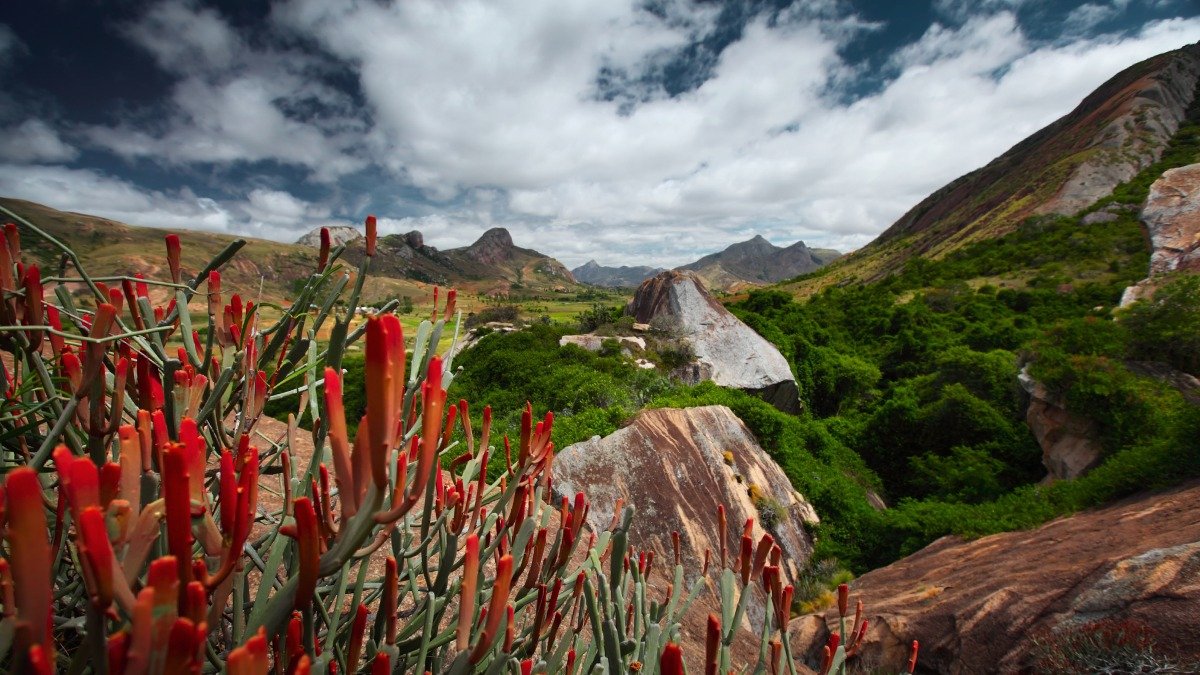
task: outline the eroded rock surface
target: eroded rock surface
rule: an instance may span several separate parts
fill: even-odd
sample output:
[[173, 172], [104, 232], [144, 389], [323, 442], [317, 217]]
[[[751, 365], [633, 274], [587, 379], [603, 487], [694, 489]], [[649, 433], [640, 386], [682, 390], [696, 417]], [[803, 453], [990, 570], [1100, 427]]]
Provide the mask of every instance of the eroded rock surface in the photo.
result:
[[[894, 671], [904, 662], [911, 639], [921, 640], [921, 672], [958, 674], [1019, 672], [1027, 663], [1032, 635], [1100, 619], [1131, 620], [1156, 629], [1164, 651], [1173, 651], [1180, 662], [1200, 663], [1200, 520], [1195, 511], [1200, 499], [1200, 480], [1168, 492], [1146, 495], [1098, 510], [1056, 520], [1035, 530], [994, 535], [970, 542], [947, 536], [905, 559], [866, 574], [852, 583], [853, 593], [863, 597], [871, 624], [865, 644], [863, 660]], [[836, 610], [794, 621], [793, 649], [814, 659], [836, 621]]]
[[[713, 552], [708, 583], [715, 590], [720, 546], [717, 505], [725, 505], [729, 527], [726, 545], [734, 557], [740, 547], [742, 527], [747, 519], [754, 519], [755, 542], [765, 533], [759, 523], [764, 508], [777, 510], [772, 533], [781, 547], [789, 581], [794, 579], [813, 549], [803, 523], [818, 521], [813, 507], [793, 488], [782, 470], [761, 448], [751, 432], [726, 406], [708, 406], [684, 409], [658, 409], [641, 412], [630, 425], [604, 438], [597, 437], [565, 448], [554, 458], [553, 485], [557, 496], [572, 496], [579, 491], [587, 492], [591, 505], [587, 525], [597, 531], [609, 529], [618, 500], [637, 508], [630, 533], [630, 545], [655, 552], [656, 559], [669, 566], [672, 554], [671, 532], [680, 531], [689, 588], [700, 572], [706, 549]], [[685, 632], [703, 642], [705, 617], [719, 606], [714, 594], [704, 590], [685, 622]], [[748, 612], [747, 645], [757, 645], [748, 628], [760, 624], [764, 607], [757, 593]], [[751, 497], [751, 485], [761, 496], [757, 501]]]
[[601, 351], [604, 341], [613, 339], [617, 342], [624, 353], [629, 354], [635, 351], [640, 352], [645, 350], [646, 346], [645, 339], [637, 336], [626, 336], [610, 337], [591, 334], [584, 334], [580, 335], [567, 335], [560, 338], [559, 347], [572, 344], [588, 351], [595, 352]]
[[[332, 247], [365, 238], [363, 233], [356, 228], [347, 226], [335, 226], [328, 228]], [[300, 245], [319, 247], [321, 243], [320, 238], [320, 232], [321, 228], [315, 228], [298, 239], [296, 243]]]
[[1047, 481], [1077, 478], [1099, 465], [1102, 458], [1102, 448], [1095, 422], [1089, 418], [1070, 413], [1061, 399], [1022, 371], [1019, 379], [1022, 386], [1031, 398], [1026, 413], [1026, 421], [1043, 451], [1042, 461], [1048, 472]]
[[639, 322], [662, 328], [691, 343], [696, 357], [691, 380], [708, 379], [721, 386], [748, 390], [787, 412], [800, 412], [798, 388], [785, 358], [774, 346], [713, 299], [701, 281], [691, 272], [672, 270], [660, 274], [642, 283], [626, 310]]
[[1153, 184], [1140, 215], [1151, 244], [1151, 259], [1148, 277], [1134, 286], [1127, 288], [1120, 303], [1125, 306], [1150, 296], [1159, 278], [1174, 271], [1200, 271], [1200, 163], [1168, 170]]

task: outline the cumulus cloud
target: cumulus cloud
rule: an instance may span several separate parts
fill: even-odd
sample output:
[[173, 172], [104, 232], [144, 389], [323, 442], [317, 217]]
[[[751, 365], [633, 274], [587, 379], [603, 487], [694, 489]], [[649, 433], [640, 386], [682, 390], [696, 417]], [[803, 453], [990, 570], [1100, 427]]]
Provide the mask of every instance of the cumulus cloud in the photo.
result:
[[759, 231], [784, 244], [800, 238], [850, 248], [862, 245], [930, 191], [985, 162], [1067, 111], [1105, 79], [1138, 60], [1200, 38], [1200, 20], [1157, 22], [1131, 37], [1101, 36], [1051, 46], [1030, 43], [1005, 0], [990, 1], [993, 10], [953, 26], [935, 25], [891, 59], [897, 76], [877, 93], [846, 104], [830, 92], [847, 66], [838, 55], [838, 33], [825, 29], [826, 18], [808, 16], [789, 21], [755, 20], [720, 56], [707, 81], [678, 96], [644, 96], [632, 109], [594, 96], [595, 72], [602, 63], [640, 64], [689, 39], [701, 22], [660, 22], [623, 3], [529, 2], [504, 7], [491, 3], [350, 3], [333, 8], [316, 0], [294, 0], [279, 13], [288, 26], [317, 38], [330, 51], [358, 65], [362, 88], [376, 116], [372, 139], [379, 161], [436, 199], [446, 200], [474, 186], [498, 187], [507, 197], [507, 222], [571, 264], [605, 251], [622, 260], [675, 265]]
[[298, 236], [296, 232], [330, 224], [328, 208], [305, 202], [285, 192], [259, 189], [251, 191], [244, 200], [221, 200], [199, 195], [187, 188], [174, 191], [148, 190], [122, 179], [95, 170], [13, 164], [0, 164], [0, 194], [50, 205], [60, 210], [86, 213], [134, 225], [179, 230], [203, 230], [235, 235], [290, 241]]
[[[863, 245], [931, 191], [983, 164], [1066, 112], [1109, 77], [1141, 59], [1200, 39], [1200, 18], [1159, 21], [1125, 34], [1094, 35], [1105, 19], [1078, 15], [1079, 28], [1052, 42], [1032, 38], [1017, 19], [1028, 0], [935, 0], [938, 22], [879, 64], [888, 79], [865, 95], [856, 88], [862, 64], [845, 61], [845, 47], [864, 33], [883, 28], [856, 15], [845, 0], [802, 2], [789, 9], [730, 14], [718, 3], [569, 0], [408, 0], [404, 2], [283, 0], [257, 33], [236, 28], [215, 11], [186, 0], [163, 0], [121, 31], [175, 80], [162, 106], [118, 123], [81, 129], [88, 142], [124, 158], [151, 158], [167, 169], [250, 164], [252, 169], [297, 168], [321, 189], [280, 178], [256, 189], [233, 187], [234, 198], [219, 201], [185, 191], [147, 191], [104, 172], [56, 167], [0, 168], [0, 189], [136, 223], [236, 231], [288, 240], [336, 215], [377, 208], [384, 233], [421, 229], [429, 243], [444, 248], [468, 244], [490, 226], [507, 226], [518, 244], [544, 251], [573, 266], [592, 257], [609, 264], [678, 265], [758, 233], [783, 246], [797, 240], [847, 250]], [[76, 152], [45, 125], [42, 144], [0, 142], [0, 155], [13, 162], [65, 161]], [[1123, 10], [1127, 0], [1091, 0], [1103, 12]], [[61, 189], [76, 178], [83, 188]]]
[[0, 129], [0, 160], [21, 163], [25, 162], [32, 163], [67, 162], [75, 159], [79, 153], [77, 149], [63, 141], [57, 132], [42, 120], [29, 119], [16, 126]]
[[151, 55], [160, 68], [178, 78], [164, 106], [167, 120], [156, 127], [130, 122], [88, 129], [90, 141], [123, 157], [147, 157], [166, 164], [207, 163], [227, 164], [271, 161], [304, 167], [315, 180], [330, 181], [368, 165], [356, 154], [366, 128], [347, 93], [324, 82], [324, 65], [317, 56], [293, 50], [252, 47], [215, 11], [185, 0], [168, 0], [152, 7], [140, 20], [123, 28], [127, 37]]

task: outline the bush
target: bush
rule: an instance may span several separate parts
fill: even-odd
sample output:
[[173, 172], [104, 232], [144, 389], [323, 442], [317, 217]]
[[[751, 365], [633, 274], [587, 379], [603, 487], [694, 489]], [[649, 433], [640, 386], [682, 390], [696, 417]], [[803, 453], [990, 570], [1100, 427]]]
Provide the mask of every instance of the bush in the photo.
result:
[[1065, 626], [1035, 638], [1031, 656], [1035, 673], [1049, 675], [1088, 675], [1154, 673], [1200, 673], [1200, 668], [1186, 668], [1165, 654], [1159, 645], [1161, 640], [1156, 631], [1147, 625], [1129, 620], [1103, 619], [1095, 622]]

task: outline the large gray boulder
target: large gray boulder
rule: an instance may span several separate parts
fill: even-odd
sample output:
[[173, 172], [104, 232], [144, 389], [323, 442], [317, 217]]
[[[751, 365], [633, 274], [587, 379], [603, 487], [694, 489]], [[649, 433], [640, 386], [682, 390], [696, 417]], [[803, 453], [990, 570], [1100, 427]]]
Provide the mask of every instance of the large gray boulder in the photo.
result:
[[[346, 226], [333, 226], [328, 228], [330, 236], [331, 245], [335, 246], [356, 241], [360, 239], [364, 239], [364, 235], [357, 228]], [[298, 239], [296, 243], [300, 245], [319, 247], [321, 243], [320, 238], [320, 232], [321, 228], [317, 227], [310, 231]]]
[[759, 396], [781, 410], [792, 413], [800, 412], [799, 391], [786, 359], [774, 346], [713, 299], [699, 278], [690, 271], [670, 270], [661, 273], [641, 284], [626, 310], [636, 321], [664, 329], [691, 344], [696, 359], [684, 378], [691, 380], [711, 380], [717, 385], [745, 390]]

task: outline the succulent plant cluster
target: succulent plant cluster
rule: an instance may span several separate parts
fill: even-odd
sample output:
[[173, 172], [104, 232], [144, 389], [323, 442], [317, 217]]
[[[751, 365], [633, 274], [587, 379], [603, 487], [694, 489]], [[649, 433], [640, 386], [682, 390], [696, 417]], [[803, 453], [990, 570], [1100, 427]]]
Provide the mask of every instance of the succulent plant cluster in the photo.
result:
[[[0, 249], [0, 348], [4, 353], [0, 410], [0, 537], [0, 670], [23, 673], [325, 673], [682, 672], [681, 618], [706, 586], [704, 573], [687, 584], [678, 546], [659, 593], [651, 592], [654, 552], [634, 550], [627, 539], [633, 508], [620, 509], [606, 532], [584, 529], [589, 503], [582, 493], [553, 505], [550, 480], [552, 413], [539, 420], [526, 405], [519, 438], [493, 445], [487, 407], [476, 432], [467, 401], [446, 402], [453, 364], [435, 354], [444, 330], [458, 328], [453, 290], [409, 340], [390, 308], [363, 321], [353, 315], [374, 254], [376, 222], [367, 218], [366, 256], [355, 270], [338, 263], [343, 252], [323, 233], [318, 264], [290, 306], [269, 308], [221, 293], [221, 269], [244, 243], [236, 242], [188, 277], [178, 236], [166, 236], [167, 281], [125, 277], [92, 278], [70, 248], [11, 212]], [[786, 638], [792, 591], [781, 573], [778, 549], [768, 535], [755, 544], [746, 533], [736, 559], [720, 550], [720, 615], [711, 615], [705, 672], [732, 671], [732, 642], [752, 593], [767, 598], [758, 672], [796, 672]], [[367, 410], [352, 439], [347, 432], [340, 365], [344, 350], [361, 341], [365, 350]], [[279, 439], [258, 432], [265, 401], [297, 394], [313, 420], [311, 458], [303, 451], [295, 415]], [[22, 261], [21, 232], [62, 253], [59, 275], [43, 277], [37, 265]], [[507, 470], [489, 479], [488, 458], [503, 451]], [[843, 665], [847, 649], [834, 643], [825, 672]]]

